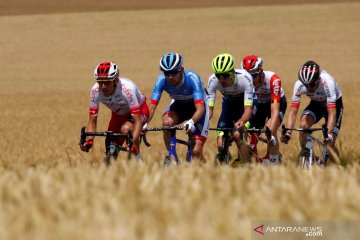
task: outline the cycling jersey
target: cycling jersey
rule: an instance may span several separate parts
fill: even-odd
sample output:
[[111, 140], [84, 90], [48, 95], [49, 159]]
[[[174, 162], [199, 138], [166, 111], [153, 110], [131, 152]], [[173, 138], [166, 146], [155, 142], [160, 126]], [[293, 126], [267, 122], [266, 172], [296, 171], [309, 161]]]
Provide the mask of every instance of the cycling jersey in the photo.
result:
[[295, 83], [293, 93], [291, 107], [295, 108], [299, 108], [301, 95], [306, 94], [312, 100], [320, 103], [328, 108], [336, 108], [336, 101], [341, 98], [342, 92], [338, 84], [333, 77], [324, 70], [320, 73], [320, 82], [318, 87], [315, 92], [309, 93], [307, 89], [303, 83], [299, 80]]
[[169, 84], [164, 74], [160, 74], [157, 78], [155, 86], [153, 92], [151, 96], [151, 103], [157, 105], [161, 97], [163, 91], [166, 91], [170, 96], [170, 98], [176, 101], [194, 101], [195, 104], [200, 103], [204, 103], [205, 101], [204, 96], [204, 92], [202, 84], [201, 79], [198, 74], [190, 70], [183, 70], [183, 77], [181, 81], [180, 86], [174, 87]]
[[276, 103], [280, 103], [280, 99], [285, 96], [283, 88], [281, 86], [281, 80], [277, 74], [273, 72], [269, 71], [263, 71], [264, 74], [260, 77], [264, 77], [264, 80], [263, 85], [256, 89], [255, 90], [258, 101], [258, 103], [269, 103], [267, 102]]
[[183, 77], [178, 87], [174, 87], [169, 84], [164, 74], [160, 74], [157, 79], [151, 98], [151, 103], [157, 105], [161, 97], [162, 92], [165, 91], [169, 94], [172, 100], [170, 104], [166, 109], [164, 114], [171, 112], [176, 114], [180, 123], [191, 118], [196, 111], [195, 104], [205, 104], [205, 113], [199, 121], [194, 124], [196, 129], [193, 136], [194, 139], [198, 139], [202, 141], [206, 141], [208, 134], [209, 119], [208, 112], [209, 112], [201, 79], [198, 74], [190, 70], [183, 70]]
[[141, 114], [141, 107], [146, 101], [144, 96], [134, 83], [130, 79], [124, 78], [118, 78], [120, 79], [112, 96], [107, 97], [100, 91], [98, 83], [94, 84], [91, 90], [90, 95], [90, 110], [89, 115], [93, 116], [98, 114], [99, 106], [100, 102], [107, 106], [111, 111], [117, 115], [122, 116], [126, 116], [130, 114]]
[[235, 81], [233, 85], [229, 87], [223, 87], [217, 77], [213, 73], [209, 78], [207, 91], [208, 91], [209, 106], [214, 108], [216, 95], [216, 90], [218, 90], [222, 93], [223, 101], [229, 102], [234, 101], [238, 102], [238, 100], [242, 100], [244, 102], [244, 106], [252, 106], [254, 99], [254, 93], [253, 80], [250, 74], [246, 71], [242, 69], [235, 69]]

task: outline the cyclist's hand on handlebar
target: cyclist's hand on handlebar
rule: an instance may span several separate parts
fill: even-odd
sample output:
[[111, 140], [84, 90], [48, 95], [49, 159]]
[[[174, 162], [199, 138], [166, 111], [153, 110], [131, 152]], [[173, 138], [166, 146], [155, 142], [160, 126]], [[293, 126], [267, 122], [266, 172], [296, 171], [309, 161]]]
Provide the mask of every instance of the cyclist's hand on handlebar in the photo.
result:
[[269, 139], [269, 143], [274, 145], [274, 147], [277, 143], [277, 141], [275, 137], [276, 136], [271, 135], [271, 138]]
[[147, 131], [148, 124], [146, 123], [145, 123], [142, 128], [142, 131], [145, 132]]
[[89, 140], [88, 140], [83, 144], [79, 143], [81, 151], [88, 152], [91, 148], [93, 145], [93, 140], [91, 139]]
[[196, 129], [194, 123], [195, 122], [191, 119], [189, 120], [186, 122], [185, 121], [184, 127], [186, 131], [186, 132], [190, 132], [190, 130], [193, 134], [194, 133]]
[[286, 143], [284, 144], [288, 144], [288, 143], [291, 138], [291, 133], [290, 132], [286, 132], [286, 133], [281, 135], [281, 142]]
[[238, 121], [234, 123], [234, 127], [238, 130], [242, 132], [245, 130], [245, 125], [244, 121], [240, 120], [238, 120]]
[[334, 140], [332, 134], [328, 134], [328, 137], [327, 138], [323, 138], [323, 141], [325, 144], [328, 143], [330, 144], [333, 143]]

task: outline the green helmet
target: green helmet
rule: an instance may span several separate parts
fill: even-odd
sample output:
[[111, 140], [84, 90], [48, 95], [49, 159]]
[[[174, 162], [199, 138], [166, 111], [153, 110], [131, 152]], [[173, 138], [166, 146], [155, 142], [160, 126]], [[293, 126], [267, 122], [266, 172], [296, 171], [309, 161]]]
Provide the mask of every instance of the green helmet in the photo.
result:
[[232, 71], [235, 67], [235, 61], [233, 56], [229, 54], [225, 53], [222, 53], [215, 57], [212, 62], [212, 69], [214, 73], [226, 73]]

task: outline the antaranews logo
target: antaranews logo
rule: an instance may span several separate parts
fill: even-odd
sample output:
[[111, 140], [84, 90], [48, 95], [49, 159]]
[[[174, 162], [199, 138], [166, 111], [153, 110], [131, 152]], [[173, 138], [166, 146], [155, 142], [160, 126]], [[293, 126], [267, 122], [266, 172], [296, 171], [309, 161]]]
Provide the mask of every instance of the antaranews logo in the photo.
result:
[[255, 228], [254, 227], [254, 231], [262, 235], [264, 235], [263, 231], [264, 227], [264, 224], [263, 224], [259, 226]]
[[313, 227], [315, 226], [266, 226], [265, 228], [265, 224], [262, 224], [252, 229], [259, 234], [264, 235], [266, 234], [264, 233], [271, 233], [269, 234], [276, 233], [301, 233], [305, 234], [305, 236], [313, 237], [322, 236], [323, 234], [323, 230], [321, 226]]

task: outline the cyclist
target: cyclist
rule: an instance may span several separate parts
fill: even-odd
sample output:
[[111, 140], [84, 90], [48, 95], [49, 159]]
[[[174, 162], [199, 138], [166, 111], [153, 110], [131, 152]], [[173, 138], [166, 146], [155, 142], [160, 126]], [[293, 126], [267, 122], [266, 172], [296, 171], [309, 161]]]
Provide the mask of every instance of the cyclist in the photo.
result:
[[[330, 146], [335, 152], [337, 156], [333, 156], [330, 150], [330, 157], [339, 157], [339, 151], [335, 146], [335, 142], [340, 130], [343, 113], [342, 92], [339, 85], [331, 75], [324, 70], [321, 70], [320, 66], [315, 61], [307, 61], [299, 68], [298, 75], [298, 79], [294, 86], [291, 106], [287, 122], [287, 128], [293, 128], [300, 103], [300, 99], [303, 94], [307, 95], [311, 100], [308, 106], [304, 110], [300, 119], [300, 128], [310, 128], [324, 117], [328, 130], [328, 138], [324, 139], [324, 143]], [[289, 130], [283, 135], [281, 140], [287, 144], [291, 137], [291, 131]], [[300, 144], [303, 150], [306, 142], [306, 133], [300, 133]]]
[[[209, 77], [207, 90], [209, 95], [209, 99], [210, 119], [213, 115], [213, 110], [215, 105], [216, 93], [217, 90], [221, 92], [222, 96], [222, 110], [218, 121], [217, 128], [237, 128], [238, 130], [232, 132], [233, 139], [237, 146], [238, 150], [238, 160], [242, 163], [249, 162], [249, 159], [247, 147], [242, 142], [241, 134], [239, 133], [245, 131], [245, 124], [253, 117], [254, 104], [256, 99], [254, 91], [253, 80], [250, 74], [246, 71], [242, 69], [235, 69], [235, 61], [233, 56], [227, 53], [223, 53], [216, 56], [212, 61], [212, 68], [213, 74]], [[217, 132], [218, 138], [218, 149], [221, 146], [222, 132]]]
[[[151, 97], [151, 102], [149, 107], [150, 111], [149, 122], [153, 117], [163, 91], [166, 91], [170, 96], [172, 100], [170, 104], [162, 116], [163, 126], [174, 126], [185, 121], [184, 126], [188, 126], [187, 132], [192, 132], [195, 143], [193, 150], [193, 156], [203, 162], [205, 161], [203, 154], [203, 147], [207, 138], [208, 132], [208, 108], [202, 83], [200, 76], [193, 71], [184, 69], [183, 64], [183, 57], [178, 53], [166, 53], [160, 60], [160, 69], [162, 72], [157, 78]], [[168, 131], [164, 131], [164, 142], [167, 149], [169, 150], [170, 142], [170, 134]]]
[[[127, 133], [129, 129], [132, 131], [134, 144], [132, 150], [136, 155], [137, 159], [140, 159], [139, 139], [143, 125], [146, 123], [149, 116], [149, 109], [146, 102], [146, 98], [137, 87], [134, 82], [127, 78], [121, 77], [119, 75], [119, 68], [117, 64], [113, 62], [102, 62], [94, 69], [94, 76], [97, 82], [92, 86], [90, 93], [90, 107], [88, 125], [87, 123], [86, 131], [92, 132], [96, 131], [99, 106], [100, 101], [112, 111], [112, 115], [108, 127], [108, 131], [116, 132]], [[88, 136], [86, 142], [80, 145], [81, 151], [88, 151], [93, 145], [94, 136]], [[110, 159], [110, 153], [109, 144], [106, 144], [106, 149], [107, 159]], [[117, 142], [122, 145], [126, 139], [120, 137]]]
[[[265, 157], [259, 160], [264, 164], [269, 164], [276, 165], [280, 163], [279, 154], [279, 146], [277, 136], [277, 132], [280, 125], [282, 123], [287, 106], [287, 101], [282, 87], [281, 86], [281, 79], [277, 74], [271, 71], [263, 71], [263, 59], [255, 55], [250, 55], [243, 58], [241, 65], [241, 67], [251, 74], [252, 76], [258, 103], [257, 107], [257, 111], [251, 123], [252, 127], [259, 128], [263, 128], [264, 126], [268, 126], [272, 133], [271, 139], [267, 147], [267, 153]], [[255, 153], [257, 152], [257, 137], [255, 134], [251, 134], [250, 139], [250, 146]]]

